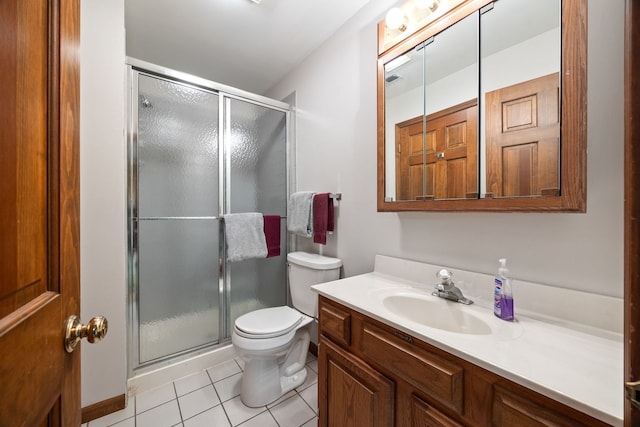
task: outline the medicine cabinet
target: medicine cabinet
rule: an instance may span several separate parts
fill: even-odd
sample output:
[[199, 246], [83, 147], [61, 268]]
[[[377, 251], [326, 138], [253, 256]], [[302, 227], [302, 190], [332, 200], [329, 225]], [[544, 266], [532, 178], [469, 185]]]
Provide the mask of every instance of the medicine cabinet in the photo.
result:
[[[433, 20], [419, 28], [406, 27], [407, 34], [389, 29], [383, 20], [379, 25], [378, 94], [378, 211], [497, 211], [582, 212], [586, 211], [586, 88], [587, 84], [586, 55], [586, 0], [459, 0], [455, 2], [433, 1]], [[406, 14], [417, 13], [413, 4]]]

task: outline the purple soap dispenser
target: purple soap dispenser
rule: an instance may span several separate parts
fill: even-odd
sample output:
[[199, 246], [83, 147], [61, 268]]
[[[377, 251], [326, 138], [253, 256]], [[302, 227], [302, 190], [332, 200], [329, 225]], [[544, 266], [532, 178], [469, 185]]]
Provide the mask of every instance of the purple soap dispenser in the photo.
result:
[[499, 259], [500, 266], [494, 280], [494, 314], [498, 317], [504, 320], [510, 321], [514, 320], [514, 308], [512, 291], [509, 276], [509, 272], [506, 266], [506, 259], [504, 258]]

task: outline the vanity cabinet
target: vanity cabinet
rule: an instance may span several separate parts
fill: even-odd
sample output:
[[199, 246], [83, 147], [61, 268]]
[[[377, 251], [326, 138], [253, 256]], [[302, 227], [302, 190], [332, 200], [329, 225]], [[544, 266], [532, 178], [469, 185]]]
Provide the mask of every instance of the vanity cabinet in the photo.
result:
[[493, 373], [327, 298], [320, 295], [319, 306], [319, 426], [418, 426], [441, 427], [469, 426], [603, 426], [607, 424]]
[[337, 346], [328, 340], [324, 340], [322, 344], [323, 350], [319, 358], [319, 362], [324, 368], [320, 381], [327, 386], [319, 390], [319, 401], [324, 407], [325, 425], [332, 426], [372, 426], [381, 427], [393, 425], [394, 403], [394, 382], [356, 357]]

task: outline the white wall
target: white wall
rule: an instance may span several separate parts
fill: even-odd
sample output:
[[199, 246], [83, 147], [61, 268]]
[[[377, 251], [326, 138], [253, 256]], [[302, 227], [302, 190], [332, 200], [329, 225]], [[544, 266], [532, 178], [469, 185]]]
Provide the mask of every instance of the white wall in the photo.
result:
[[109, 321], [108, 334], [102, 342], [93, 345], [82, 342], [82, 407], [126, 393], [126, 221], [125, 199], [126, 159], [124, 131], [125, 104], [124, 69], [124, 0], [83, 0], [81, 4], [81, 159], [80, 171], [81, 203], [80, 212], [81, 250], [81, 318], [85, 322], [95, 315], [104, 315]]
[[[327, 43], [314, 53], [266, 95], [279, 99], [295, 91], [298, 111], [296, 122], [297, 162], [297, 190], [338, 191], [344, 193], [337, 217], [336, 232], [323, 252], [343, 259], [345, 276], [371, 271], [376, 253], [492, 274], [497, 269], [497, 258], [507, 257], [510, 270], [515, 278], [618, 297], [623, 295], [623, 55], [624, 1], [589, 0], [588, 101], [588, 201], [587, 214], [443, 213], [377, 213], [376, 205], [376, 24], [394, 2], [387, 0], [372, 0]], [[301, 242], [300, 248], [317, 250], [317, 245]], [[425, 277], [425, 283], [434, 282], [435, 278]]]

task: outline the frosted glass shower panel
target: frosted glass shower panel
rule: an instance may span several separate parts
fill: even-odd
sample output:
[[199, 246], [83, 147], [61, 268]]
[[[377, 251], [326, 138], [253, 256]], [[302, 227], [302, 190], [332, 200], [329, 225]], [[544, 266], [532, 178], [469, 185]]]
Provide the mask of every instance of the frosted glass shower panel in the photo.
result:
[[232, 326], [238, 316], [257, 309], [282, 305], [286, 304], [286, 251], [287, 161], [286, 112], [237, 99], [230, 99], [228, 104], [230, 116], [230, 139], [228, 148], [230, 160], [229, 174], [230, 186], [229, 200], [231, 213], [250, 212], [259, 212], [264, 214], [281, 216], [281, 256], [264, 259], [254, 259], [228, 264], [231, 279], [230, 294], [230, 322]]
[[140, 74], [138, 81], [139, 88], [138, 111], [138, 208], [140, 217], [189, 217], [218, 216], [218, 197], [219, 162], [218, 157], [218, 122], [219, 100], [217, 94], [190, 86], [147, 75]]
[[287, 292], [286, 285], [287, 281], [286, 270], [286, 247], [284, 243], [287, 237], [286, 226], [286, 219], [283, 219], [281, 230], [281, 255], [277, 257], [264, 259], [251, 259], [236, 263], [228, 263], [227, 267], [230, 271], [231, 282], [230, 301], [230, 325], [233, 325], [238, 317], [248, 312], [263, 308], [286, 305], [286, 298]]
[[177, 220], [143, 221], [139, 224], [139, 342], [140, 362], [144, 363], [159, 358], [216, 342], [219, 338], [219, 293], [218, 258], [219, 220], [215, 219], [200, 220]]
[[267, 214], [286, 216], [287, 199], [286, 128], [286, 114], [281, 111], [236, 99], [230, 99], [230, 106], [230, 195], [231, 212], [260, 212]]

